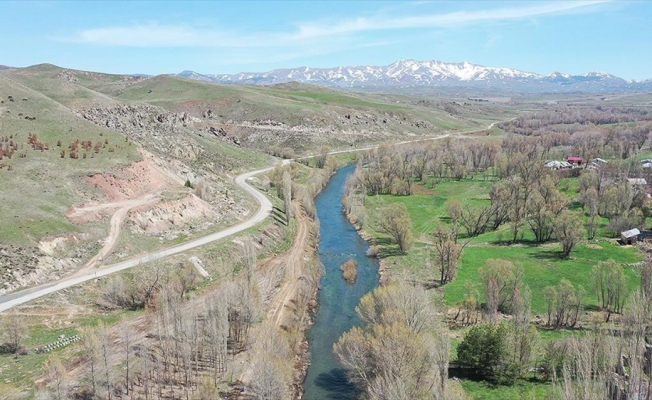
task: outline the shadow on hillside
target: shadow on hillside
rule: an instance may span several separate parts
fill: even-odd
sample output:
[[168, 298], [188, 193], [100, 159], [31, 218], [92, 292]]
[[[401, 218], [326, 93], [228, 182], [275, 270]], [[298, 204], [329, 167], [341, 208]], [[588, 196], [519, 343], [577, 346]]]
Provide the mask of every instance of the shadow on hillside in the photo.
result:
[[284, 211], [279, 208], [275, 206], [272, 209], [271, 215], [277, 223], [285, 225], [289, 225]]

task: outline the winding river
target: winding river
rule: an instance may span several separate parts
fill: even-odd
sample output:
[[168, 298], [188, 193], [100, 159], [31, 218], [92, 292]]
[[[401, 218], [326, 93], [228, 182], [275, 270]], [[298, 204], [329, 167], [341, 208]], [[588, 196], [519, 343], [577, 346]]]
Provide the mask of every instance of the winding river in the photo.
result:
[[[311, 362], [304, 384], [304, 399], [309, 400], [334, 399], [353, 399], [358, 394], [354, 386], [348, 382], [345, 371], [333, 352], [333, 345], [344, 332], [361, 323], [355, 311], [361, 297], [376, 287], [379, 280], [377, 259], [366, 256], [369, 244], [360, 237], [355, 229], [344, 216], [342, 210], [342, 198], [346, 180], [350, 174], [354, 172], [356, 165], [352, 164], [339, 170], [331, 179], [328, 184], [315, 200], [316, 207], [320, 223], [320, 234], [319, 257], [325, 269], [319, 294], [319, 308], [315, 318], [315, 322], [308, 334]], [[358, 276], [355, 285], [349, 285], [343, 280], [340, 266], [351, 257], [358, 262]]]

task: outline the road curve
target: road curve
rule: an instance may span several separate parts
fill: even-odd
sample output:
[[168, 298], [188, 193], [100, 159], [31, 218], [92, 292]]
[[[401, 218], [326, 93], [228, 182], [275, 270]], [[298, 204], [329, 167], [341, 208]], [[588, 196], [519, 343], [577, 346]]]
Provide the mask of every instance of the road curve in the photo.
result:
[[[189, 250], [224, 238], [252, 227], [265, 220], [272, 210], [272, 203], [265, 195], [248, 184], [247, 179], [255, 175], [269, 171], [275, 167], [268, 167], [239, 175], [235, 179], [235, 183], [246, 191], [256, 199], [260, 206], [257, 212], [245, 221], [215, 233], [168, 248], [160, 250], [141, 256], [131, 258], [127, 260], [78, 275], [74, 275], [55, 282], [45, 284], [5, 295], [0, 297], [0, 312], [2, 312], [35, 299], [84, 282], [153, 261]], [[283, 162], [288, 163], [289, 159]]]
[[[92, 271], [71, 276], [58, 281], [41, 285], [5, 295], [0, 297], [0, 312], [2, 312], [40, 297], [77, 285], [86, 281], [104, 276], [192, 249], [224, 238], [252, 227], [265, 220], [272, 210], [272, 204], [266, 196], [249, 185], [246, 181], [250, 177], [272, 170], [274, 166], [241, 174], [235, 178], [235, 183], [254, 197], [260, 204], [259, 210], [250, 218], [238, 224], [212, 234], [178, 245], [133, 258]], [[416, 142], [442, 139], [451, 135], [446, 133], [445, 135], [399, 142], [394, 144], [406, 144]], [[369, 150], [379, 147], [377, 145], [361, 148], [333, 151], [328, 154], [336, 154]], [[484, 127], [455, 133], [458, 135], [471, 133], [485, 130]], [[493, 122], [485, 129], [491, 129], [497, 122]], [[284, 160], [282, 164], [288, 164], [292, 160]], [[299, 159], [314, 157], [316, 155], [309, 155]]]

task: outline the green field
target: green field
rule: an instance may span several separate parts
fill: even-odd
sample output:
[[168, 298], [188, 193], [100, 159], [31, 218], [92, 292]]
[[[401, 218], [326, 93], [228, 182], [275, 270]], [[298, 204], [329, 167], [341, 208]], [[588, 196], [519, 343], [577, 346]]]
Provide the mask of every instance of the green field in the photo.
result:
[[[561, 248], [558, 244], [551, 242], [540, 244], [534, 242], [534, 236], [527, 226], [523, 228], [523, 239], [512, 245], [504, 243], [511, 237], [504, 227], [472, 238], [465, 248], [456, 280], [442, 287], [446, 303], [452, 307], [464, 300], [466, 282], [471, 282], [483, 296], [483, 291], [479, 269], [485, 265], [487, 259], [504, 259], [524, 268], [524, 281], [532, 290], [532, 312], [541, 314], [546, 310], [542, 292], [545, 287], [557, 285], [561, 279], [566, 278], [575, 285], [582, 285], [587, 292], [585, 303], [589, 308], [597, 309], [597, 300], [591, 289], [591, 270], [597, 263], [611, 259], [625, 266], [625, 271], [629, 281], [628, 286], [632, 291], [640, 284], [634, 264], [644, 260], [643, 254], [633, 247], [622, 247], [608, 237], [604, 230], [607, 220], [602, 218], [597, 240], [578, 245], [569, 259], [560, 259]], [[433, 282], [436, 275], [433, 267], [427, 265], [429, 237], [436, 227], [449, 223], [446, 208], [447, 201], [455, 199], [472, 206], [489, 205], [488, 194], [492, 181], [468, 179], [459, 181], [450, 181], [439, 183], [432, 189], [426, 186], [416, 191], [431, 193], [408, 196], [380, 195], [368, 197], [366, 206], [370, 216], [370, 223], [365, 229], [373, 235], [386, 265], [390, 266], [393, 274], [403, 274], [426, 283]], [[383, 207], [392, 203], [401, 203], [406, 206], [412, 220], [415, 243], [407, 255], [399, 255], [397, 246], [390, 243], [389, 238], [379, 231], [376, 222]], [[574, 186], [572, 181], [569, 185], [568, 195], [573, 196]]]

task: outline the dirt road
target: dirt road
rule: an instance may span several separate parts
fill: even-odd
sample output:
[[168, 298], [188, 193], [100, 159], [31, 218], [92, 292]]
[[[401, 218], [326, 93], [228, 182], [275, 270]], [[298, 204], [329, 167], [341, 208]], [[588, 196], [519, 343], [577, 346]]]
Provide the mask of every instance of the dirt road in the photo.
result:
[[[2, 312], [40, 297], [84, 282], [176, 254], [219, 240], [254, 226], [265, 220], [272, 210], [272, 204], [266, 196], [247, 184], [246, 180], [255, 175], [269, 171], [274, 168], [274, 166], [242, 174], [235, 178], [235, 183], [254, 197], [260, 204], [259, 210], [250, 218], [238, 224], [215, 233], [170, 248], [157, 251], [94, 270], [85, 267], [76, 274], [58, 281], [38, 286], [6, 295], [0, 297], [0, 312]], [[296, 290], [297, 270], [293, 271], [294, 267], [299, 268], [299, 253], [297, 249], [297, 254], [288, 258], [293, 262], [287, 272], [291, 274], [289, 281], [294, 281], [293, 286], [286, 287], [287, 282], [276, 297], [270, 311], [269, 318], [274, 318], [277, 324], [282, 323], [286, 301], [292, 298]], [[404, 141], [396, 144], [405, 144], [423, 141], [442, 139], [451, 135], [447, 134], [441, 136]], [[329, 152], [331, 154], [336, 154], [369, 150], [379, 146], [367, 147]], [[473, 133], [486, 130], [482, 128], [458, 132], [454, 135]], [[495, 121], [486, 128], [490, 129], [497, 123]], [[102, 257], [103, 251], [101, 251], [96, 262]], [[286, 165], [292, 160], [283, 160]], [[99, 205], [99, 209], [108, 205]], [[117, 224], [120, 215], [115, 218]], [[307, 159], [313, 156], [302, 157]], [[128, 209], [124, 211], [126, 216]]]
[[269, 167], [239, 175], [235, 179], [235, 183], [254, 197], [260, 205], [258, 211], [247, 220], [218, 232], [172, 247], [129, 259], [115, 264], [101, 267], [95, 270], [86, 271], [57, 281], [6, 295], [0, 297], [0, 312], [2, 312], [48, 294], [97, 278], [176, 254], [225, 238], [254, 226], [265, 220], [272, 210], [272, 203], [265, 195], [248, 184], [246, 179], [268, 171], [275, 167]]
[[102, 249], [83, 267], [72, 276], [82, 275], [87, 272], [111, 253], [119, 237], [122, 225], [130, 210], [136, 207], [153, 205], [160, 200], [155, 194], [148, 194], [136, 199], [85, 207], [75, 208], [74, 212], [69, 215], [72, 217], [80, 217], [87, 213], [94, 213], [103, 210], [114, 208], [118, 208], [111, 217], [110, 222], [110, 229], [109, 234], [105, 240]]
[[267, 313], [267, 319], [272, 322], [278, 327], [285, 325], [287, 316], [291, 315], [292, 311], [288, 307], [292, 304], [296, 304], [292, 300], [296, 298], [299, 289], [299, 285], [302, 275], [302, 268], [305, 263], [305, 258], [309, 249], [309, 219], [295, 203], [294, 216], [295, 214], [297, 222], [297, 231], [291, 249], [283, 255], [274, 257], [266, 268], [273, 268], [285, 264], [285, 274], [282, 287], [277, 294], [273, 298]]

